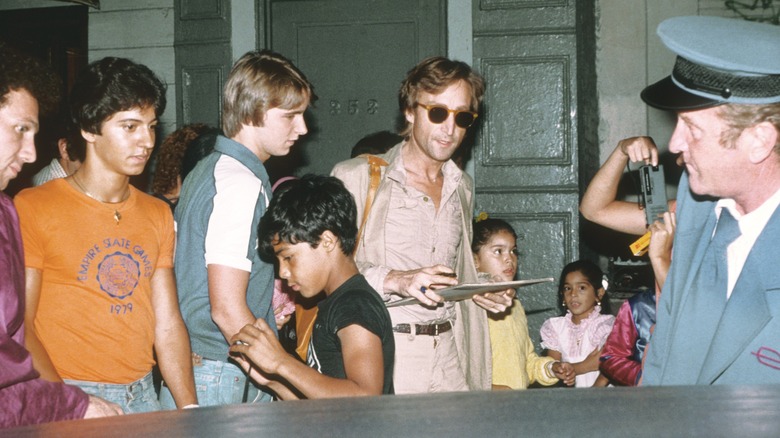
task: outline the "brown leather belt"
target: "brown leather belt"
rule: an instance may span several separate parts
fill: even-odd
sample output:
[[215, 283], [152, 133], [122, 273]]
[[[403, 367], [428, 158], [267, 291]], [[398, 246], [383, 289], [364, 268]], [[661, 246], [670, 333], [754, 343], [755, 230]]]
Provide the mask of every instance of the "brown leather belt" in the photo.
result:
[[418, 324], [410, 324], [406, 323], [398, 324], [393, 327], [393, 331], [397, 333], [411, 333], [411, 327], [414, 326], [416, 335], [420, 335], [437, 336], [452, 329], [452, 325], [449, 321], [441, 324], [420, 325]]

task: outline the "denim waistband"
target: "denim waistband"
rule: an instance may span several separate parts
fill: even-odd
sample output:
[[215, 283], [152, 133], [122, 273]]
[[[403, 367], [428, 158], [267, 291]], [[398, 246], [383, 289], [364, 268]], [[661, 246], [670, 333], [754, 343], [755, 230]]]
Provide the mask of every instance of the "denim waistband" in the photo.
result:
[[82, 388], [88, 387], [95, 388], [96, 392], [112, 390], [123, 390], [129, 393], [138, 393], [154, 387], [152, 373], [151, 371], [143, 377], [133, 382], [126, 384], [115, 384], [109, 383], [88, 381], [67, 379], [63, 379], [65, 383], [77, 385]]
[[[219, 386], [225, 383], [225, 387], [220, 391], [225, 391], [229, 393], [232, 391], [240, 391], [237, 401], [244, 402], [270, 401], [271, 398], [260, 389], [252, 379], [248, 377], [243, 369], [235, 363], [229, 360], [225, 361], [212, 359], [204, 357], [196, 353], [193, 353], [193, 368], [196, 382], [196, 386], [200, 383], [207, 381], [209, 385], [214, 385]], [[237, 389], [234, 385], [239, 385], [242, 389]]]

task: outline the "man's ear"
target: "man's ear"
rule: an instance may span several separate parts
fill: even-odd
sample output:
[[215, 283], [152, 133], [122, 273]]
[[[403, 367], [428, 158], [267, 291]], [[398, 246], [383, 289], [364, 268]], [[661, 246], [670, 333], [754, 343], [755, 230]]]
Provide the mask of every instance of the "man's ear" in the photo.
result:
[[478, 272], [480, 267], [479, 258], [477, 254], [473, 254], [473, 257], [475, 265], [475, 268]]
[[69, 141], [65, 138], [60, 138], [57, 143], [59, 154], [60, 159], [68, 161], [70, 161], [67, 150], [68, 142]]
[[407, 122], [413, 125], [415, 121], [415, 117], [414, 110], [412, 109], [408, 109], [404, 111], [405, 118]]
[[94, 143], [96, 140], [96, 134], [91, 133], [84, 130], [81, 130], [81, 135], [85, 140], [88, 143]]
[[325, 230], [320, 236], [320, 241], [319, 245], [321, 245], [325, 250], [329, 252], [337, 248], [339, 244], [339, 238], [329, 230]]
[[765, 121], [749, 127], [744, 130], [740, 136], [739, 140], [748, 142], [749, 152], [748, 156], [752, 164], [758, 164], [770, 157], [773, 153], [778, 141], [778, 131], [772, 123]]

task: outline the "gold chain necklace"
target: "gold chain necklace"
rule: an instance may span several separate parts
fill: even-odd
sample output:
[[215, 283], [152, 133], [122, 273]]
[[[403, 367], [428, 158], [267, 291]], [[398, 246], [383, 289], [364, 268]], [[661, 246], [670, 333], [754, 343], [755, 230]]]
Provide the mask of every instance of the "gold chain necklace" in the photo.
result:
[[74, 181], [78, 187], [84, 194], [93, 199], [104, 204], [115, 205], [119, 205], [114, 208], [114, 213], [113, 217], [117, 226], [122, 218], [122, 216], [119, 210], [129, 198], [130, 191], [129, 186], [126, 188], [125, 192], [122, 197], [122, 200], [114, 202], [110, 201], [106, 201], [92, 194], [81, 184], [77, 178], [78, 171], [72, 175], [73, 182]]

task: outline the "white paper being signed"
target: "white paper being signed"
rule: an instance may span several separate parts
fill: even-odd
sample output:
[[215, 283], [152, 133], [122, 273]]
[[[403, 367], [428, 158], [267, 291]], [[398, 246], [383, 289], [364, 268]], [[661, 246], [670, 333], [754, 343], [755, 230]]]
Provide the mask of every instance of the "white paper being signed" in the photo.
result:
[[[463, 284], [441, 289], [436, 289], [435, 292], [447, 301], [457, 301], [470, 298], [474, 295], [490, 292], [496, 292], [505, 290], [509, 288], [517, 288], [540, 283], [553, 282], [555, 278], [544, 278], [540, 279], [536, 279], [489, 283], [467, 284]], [[385, 305], [388, 307], [394, 307], [420, 303], [416, 298], [408, 297], [400, 300], [389, 302]]]

